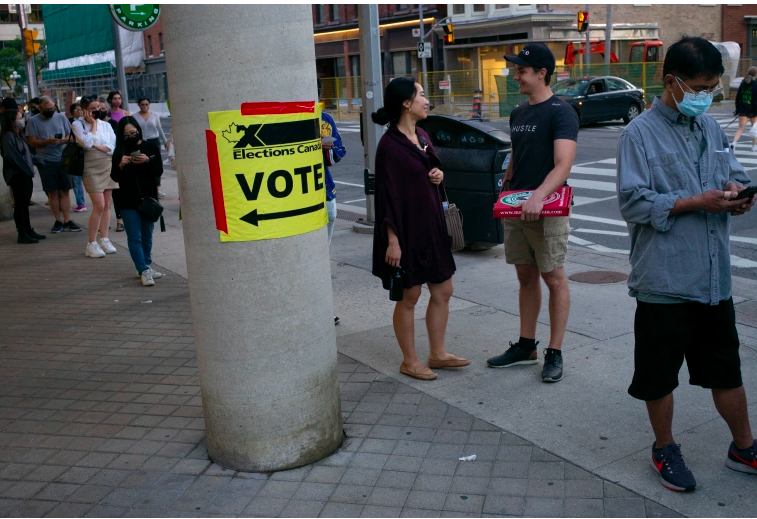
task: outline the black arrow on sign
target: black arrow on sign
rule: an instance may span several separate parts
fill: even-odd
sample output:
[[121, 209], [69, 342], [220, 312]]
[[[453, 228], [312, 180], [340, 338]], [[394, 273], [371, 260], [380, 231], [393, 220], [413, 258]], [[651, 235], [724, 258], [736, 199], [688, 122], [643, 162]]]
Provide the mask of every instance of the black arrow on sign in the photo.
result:
[[321, 203], [308, 207], [286, 211], [263, 214], [258, 214], [257, 209], [239, 218], [247, 223], [258, 226], [259, 221], [279, 219], [303, 215], [315, 212], [325, 207], [325, 203], [321, 201]]

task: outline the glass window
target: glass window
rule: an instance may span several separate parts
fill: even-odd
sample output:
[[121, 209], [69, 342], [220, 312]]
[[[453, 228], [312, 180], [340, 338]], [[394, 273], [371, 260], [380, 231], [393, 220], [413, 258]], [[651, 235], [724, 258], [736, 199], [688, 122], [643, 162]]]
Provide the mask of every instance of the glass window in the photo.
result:
[[659, 58], [659, 47], [655, 46], [650, 46], [647, 50], [647, 56], [646, 61], [649, 62], [657, 62], [661, 61]]
[[751, 29], [751, 49], [750, 56], [757, 56], [757, 29], [752, 28], [754, 29]]
[[407, 11], [408, 9], [408, 4], [396, 4], [396, 11]]
[[551, 88], [554, 95], [571, 96], [577, 96], [582, 90], [584, 86], [587, 82], [586, 80], [579, 80], [570, 79], [558, 82]]
[[619, 79], [608, 79], [607, 81], [608, 85], [608, 89], [610, 92], [628, 90], [628, 85], [623, 81]]
[[323, 5], [316, 5], [315, 8], [315, 20], [317, 24], [321, 24], [324, 23], [325, 14], [325, 10]]
[[473, 4], [473, 12], [485, 12], [486, 10], [486, 4]]
[[453, 15], [460, 15], [465, 14], [465, 4], [453, 4]]
[[633, 63], [639, 63], [643, 61], [643, 57], [644, 49], [643, 45], [638, 45], [631, 48], [630, 61]]
[[392, 53], [392, 58], [393, 74], [395, 75], [410, 74], [409, 52], [404, 52], [396, 52]]
[[330, 21], [335, 22], [339, 21], [339, 5], [337, 4], [330, 4], [329, 7], [329, 15]]
[[149, 56], [153, 56], [153, 53], [152, 36], [150, 35], [147, 36], [148, 44], [148, 54]]
[[599, 80], [591, 83], [587, 91], [587, 95], [590, 94], [598, 94], [605, 92], [604, 80]]
[[510, 4], [495, 4], [495, 9], [508, 9], [510, 8]]
[[343, 57], [337, 57], [336, 60], [335, 65], [336, 77], [345, 77], [346, 75], [345, 64], [345, 58]]
[[159, 48], [162, 55], [164, 52], [163, 36], [162, 33], [158, 33], [159, 43]]
[[359, 5], [357, 4], [353, 4], [353, 13], [354, 13], [353, 17], [354, 19], [358, 19], [359, 14], [358, 13]]

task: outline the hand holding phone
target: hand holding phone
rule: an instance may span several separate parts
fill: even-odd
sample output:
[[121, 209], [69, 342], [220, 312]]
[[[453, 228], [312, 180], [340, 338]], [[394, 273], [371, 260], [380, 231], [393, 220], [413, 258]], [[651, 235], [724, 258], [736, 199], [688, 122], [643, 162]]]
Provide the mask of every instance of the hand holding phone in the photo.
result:
[[741, 191], [738, 195], [734, 200], [750, 199], [754, 196], [757, 195], [757, 186], [750, 186]]
[[53, 136], [57, 139], [62, 139], [63, 136], [62, 133], [58, 133]]

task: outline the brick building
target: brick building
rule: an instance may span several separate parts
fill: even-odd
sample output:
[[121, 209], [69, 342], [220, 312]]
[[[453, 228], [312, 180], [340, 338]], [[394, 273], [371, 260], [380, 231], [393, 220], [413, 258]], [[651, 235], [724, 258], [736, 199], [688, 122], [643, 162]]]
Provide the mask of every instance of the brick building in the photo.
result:
[[753, 4], [728, 4], [722, 6], [722, 32], [724, 40], [737, 42], [741, 47], [742, 57], [748, 57], [757, 58], [757, 5]]
[[134, 104], [140, 98], [145, 97], [150, 99], [152, 111], [162, 114], [167, 114], [167, 109], [165, 104], [168, 99], [168, 91], [165, 60], [163, 44], [163, 29], [162, 24], [164, 13], [155, 24], [143, 32], [144, 46], [144, 72], [132, 75], [128, 78], [129, 94], [129, 101]]

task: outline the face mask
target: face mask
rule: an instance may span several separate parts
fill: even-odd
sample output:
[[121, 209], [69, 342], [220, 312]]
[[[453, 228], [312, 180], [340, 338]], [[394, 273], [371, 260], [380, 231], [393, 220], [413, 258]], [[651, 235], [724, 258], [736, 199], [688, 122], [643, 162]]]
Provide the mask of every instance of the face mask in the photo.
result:
[[44, 117], [49, 119], [53, 117], [55, 113], [55, 110], [44, 110], [41, 112]]
[[14, 121], [14, 125], [16, 129], [21, 130], [23, 130], [25, 127], [25, 120], [22, 119]]
[[129, 136], [125, 136], [124, 139], [124, 147], [127, 149], [134, 149], [139, 141], [139, 136], [140, 135], [136, 134], [135, 135]]
[[704, 114], [710, 107], [716, 92], [717, 94], [721, 89], [717, 89], [712, 92], [703, 91], [696, 94], [692, 92], [686, 92], [684, 89], [685, 84], [677, 77], [676, 78], [677, 82], [684, 93], [684, 98], [680, 103], [674, 98], [679, 111], [683, 114], [689, 117], [695, 117]]
[[98, 113], [97, 118], [100, 120], [105, 120], [107, 116], [107, 111], [103, 110], [100, 110]]
[[40, 110], [37, 108], [31, 108], [31, 113], [34, 115], [36, 115], [40, 113]]
[[121, 100], [119, 99], [115, 99], [115, 97], [112, 101], [111, 106], [115, 109], [117, 110], [121, 105]]

